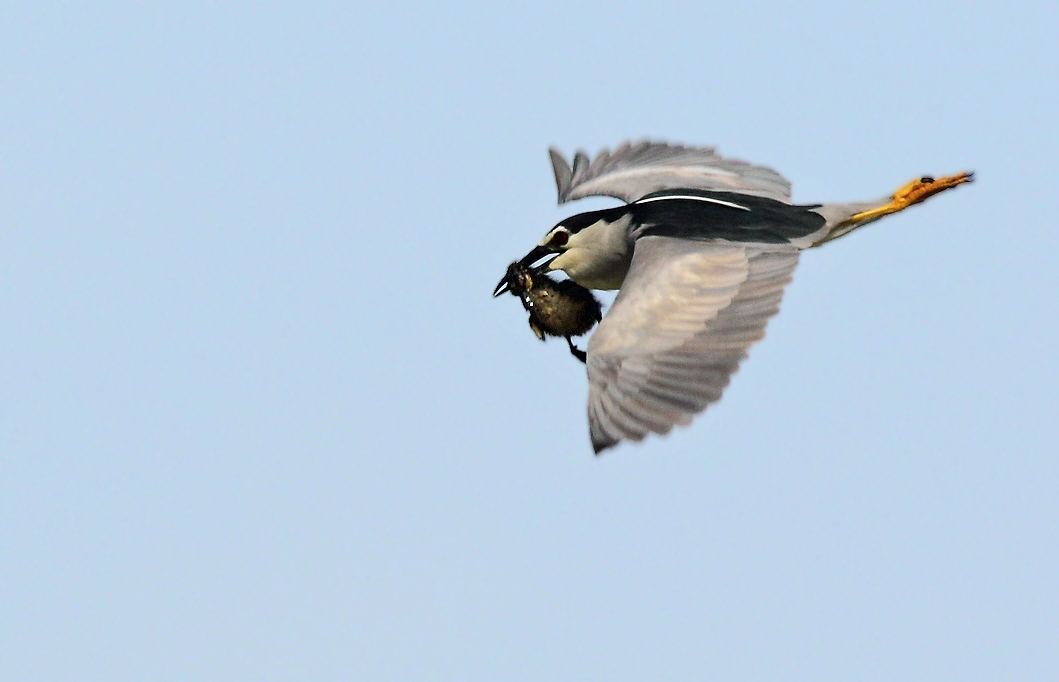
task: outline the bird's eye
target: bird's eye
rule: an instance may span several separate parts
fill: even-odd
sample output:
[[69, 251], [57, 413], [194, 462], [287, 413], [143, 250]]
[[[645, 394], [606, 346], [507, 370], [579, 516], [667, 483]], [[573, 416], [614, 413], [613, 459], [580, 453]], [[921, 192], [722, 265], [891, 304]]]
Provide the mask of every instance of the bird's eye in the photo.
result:
[[569, 236], [568, 232], [562, 231], [557, 231], [554, 235], [550, 241], [550, 245], [559, 246], [563, 246], [568, 242]]
[[930, 176], [924, 176], [920, 178], [920, 182], [925, 183], [932, 183], [934, 182], [934, 178]]

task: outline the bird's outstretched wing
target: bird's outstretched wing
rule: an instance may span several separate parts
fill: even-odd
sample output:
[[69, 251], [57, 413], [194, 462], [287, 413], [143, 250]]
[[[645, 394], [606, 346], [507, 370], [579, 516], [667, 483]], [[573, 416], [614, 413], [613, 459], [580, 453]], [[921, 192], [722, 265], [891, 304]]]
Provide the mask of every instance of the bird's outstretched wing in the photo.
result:
[[634, 257], [618, 297], [589, 341], [587, 364], [589, 383], [588, 416], [593, 447], [597, 453], [623, 439], [641, 440], [650, 432], [665, 434], [675, 425], [689, 425], [693, 416], [718, 399], [750, 346], [763, 337], [766, 323], [778, 310], [783, 291], [798, 261], [798, 249], [785, 245], [744, 245], [707, 243], [652, 236], [637, 239]]
[[553, 148], [549, 150], [557, 184], [559, 204], [597, 194], [611, 196], [630, 203], [654, 192], [670, 189], [697, 189], [736, 192], [790, 202], [790, 183], [771, 169], [721, 157], [711, 148], [696, 148], [643, 141], [635, 144], [625, 143], [614, 152], [602, 151], [591, 162], [582, 150], [575, 154], [572, 168], [561, 153]]

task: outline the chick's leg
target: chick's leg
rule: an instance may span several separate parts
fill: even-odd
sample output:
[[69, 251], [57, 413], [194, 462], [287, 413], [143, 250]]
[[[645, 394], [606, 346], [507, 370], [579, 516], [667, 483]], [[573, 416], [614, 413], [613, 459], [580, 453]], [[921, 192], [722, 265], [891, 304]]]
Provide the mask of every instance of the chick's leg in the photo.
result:
[[586, 353], [577, 348], [573, 343], [571, 337], [567, 336], [566, 339], [568, 343], [570, 350], [574, 357], [581, 361], [582, 363], [586, 363], [587, 359]]

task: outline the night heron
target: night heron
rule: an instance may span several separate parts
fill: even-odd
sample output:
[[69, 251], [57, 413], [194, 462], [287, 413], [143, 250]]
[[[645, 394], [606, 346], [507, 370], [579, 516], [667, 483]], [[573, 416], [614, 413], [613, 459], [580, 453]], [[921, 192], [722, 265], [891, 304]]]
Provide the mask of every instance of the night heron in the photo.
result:
[[[790, 280], [801, 250], [817, 246], [972, 179], [971, 172], [942, 178], [922, 177], [879, 200], [844, 204], [791, 205], [789, 182], [771, 169], [717, 156], [712, 149], [643, 142], [600, 153], [593, 161], [578, 151], [572, 168], [558, 151], [550, 150], [560, 204], [596, 194], [622, 199], [626, 205], [574, 215], [558, 223], [519, 263], [535, 272], [562, 270], [577, 284], [592, 289], [621, 290], [587, 344], [588, 418], [592, 445], [597, 453], [626, 439], [640, 441], [649, 433], [667, 434], [674, 425], [689, 425], [694, 415], [719, 399], [750, 346], [763, 337], [767, 322], [778, 310], [784, 287]], [[494, 292], [499, 295], [510, 287], [507, 275]]]

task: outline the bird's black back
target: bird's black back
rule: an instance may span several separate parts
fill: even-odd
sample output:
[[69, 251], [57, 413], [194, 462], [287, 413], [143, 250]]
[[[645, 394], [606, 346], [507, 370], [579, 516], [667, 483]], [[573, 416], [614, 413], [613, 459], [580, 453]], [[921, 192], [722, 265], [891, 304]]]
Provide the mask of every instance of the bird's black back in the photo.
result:
[[[826, 222], [824, 217], [810, 210], [818, 206], [794, 206], [772, 199], [734, 193], [697, 190], [670, 190], [651, 195], [626, 207], [632, 212], [634, 223], [645, 226], [637, 236], [662, 236], [693, 240], [723, 239], [735, 242], [786, 243], [806, 236], [821, 229]], [[701, 197], [715, 201], [678, 198], [660, 198], [673, 195]]]
[[720, 239], [741, 243], [787, 243], [818, 231], [825, 223], [825, 218], [811, 210], [820, 205], [794, 206], [772, 199], [728, 192], [682, 189], [674, 189], [649, 195], [631, 204], [579, 214], [566, 219], [561, 223], [573, 234], [601, 220], [613, 222], [626, 215], [631, 215], [636, 236], [662, 236], [701, 241]]

